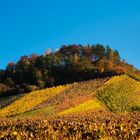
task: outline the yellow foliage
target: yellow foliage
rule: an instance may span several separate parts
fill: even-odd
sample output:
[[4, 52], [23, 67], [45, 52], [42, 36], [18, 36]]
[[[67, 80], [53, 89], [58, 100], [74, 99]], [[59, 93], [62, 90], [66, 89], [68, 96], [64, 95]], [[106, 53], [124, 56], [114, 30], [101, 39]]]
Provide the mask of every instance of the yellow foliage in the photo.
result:
[[94, 92], [94, 95], [106, 105], [111, 111], [116, 112], [122, 112], [133, 111], [133, 108], [139, 108], [140, 104], [139, 98], [140, 100], [140, 95], [135, 93], [140, 92], [140, 82], [137, 81], [125, 75], [120, 75], [122, 76], [115, 76], [109, 80], [103, 85]]
[[59, 113], [59, 115], [67, 114], [72, 113], [81, 112], [93, 109], [95, 109], [99, 108], [100, 109], [101, 108], [102, 110], [103, 107], [98, 100], [94, 99], [87, 101], [83, 103], [69, 109], [65, 110], [64, 111]]
[[0, 110], [0, 116], [12, 116], [18, 114], [23, 113], [30, 110], [35, 106], [47, 100], [53, 96], [60, 93], [61, 92], [62, 92], [70, 87], [70, 85], [66, 85], [64, 86], [60, 86], [49, 88], [42, 90], [40, 90], [34, 91], [26, 95], [20, 99], [14, 102], [8, 106]]
[[122, 75], [120, 76], [115, 76], [106, 82], [105, 81], [104, 85], [102, 85], [99, 89], [98, 87], [97, 91], [101, 90], [100, 91], [105, 89], [105, 87], [109, 87], [115, 85], [115, 87], [122, 85], [123, 86], [127, 86], [125, 87], [129, 86], [130, 87], [125, 90], [129, 90], [127, 91], [132, 90], [134, 91], [132, 92], [135, 92], [140, 91], [140, 82], [133, 79], [126, 75]]

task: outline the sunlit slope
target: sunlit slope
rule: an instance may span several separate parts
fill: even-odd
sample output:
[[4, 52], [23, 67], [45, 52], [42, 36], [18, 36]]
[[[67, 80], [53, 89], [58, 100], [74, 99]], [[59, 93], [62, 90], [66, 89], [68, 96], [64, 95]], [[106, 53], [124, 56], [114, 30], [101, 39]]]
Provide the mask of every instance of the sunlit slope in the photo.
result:
[[85, 101], [85, 102], [78, 105], [74, 107], [72, 107], [68, 109], [62, 111], [61, 112], [57, 106], [51, 106], [45, 107], [38, 109], [27, 112], [25, 112], [16, 116], [17, 117], [34, 117], [39, 116], [37, 117], [42, 116], [40, 117], [44, 116], [48, 117], [46, 116], [59, 115], [70, 114], [82, 112], [91, 111], [103, 110], [105, 109], [103, 105], [98, 101], [94, 99], [94, 100]]
[[105, 109], [105, 105], [104, 107], [101, 102], [99, 102], [95, 97], [94, 99], [87, 101], [76, 106], [69, 109], [63, 111], [59, 113], [59, 115], [68, 114], [74, 113], [83, 112], [90, 110], [97, 109], [102, 110], [100, 109]]
[[43, 107], [39, 109], [31, 110], [15, 116], [18, 117], [30, 117], [43, 116], [45, 117], [57, 115], [70, 114], [89, 111], [89, 112], [94, 111], [105, 110], [103, 111], [107, 110], [106, 106], [103, 104], [97, 99], [95, 97], [93, 100], [91, 96], [81, 96], [79, 97], [72, 99], [74, 100], [65, 101], [62, 103], [52, 106]]
[[16, 118], [23, 117], [44, 117], [42, 116], [46, 117], [54, 115], [58, 112], [57, 108], [54, 106], [47, 106], [49, 107], [44, 107], [39, 109], [28, 111], [21, 114], [15, 116]]
[[123, 76], [116, 76], [107, 81], [107, 82], [98, 89], [97, 89], [95, 93], [96, 97], [108, 107], [111, 111], [116, 112], [127, 112], [140, 111], [140, 93], [139, 95], [140, 87], [140, 82], [137, 81], [125, 75], [121, 75]]
[[32, 92], [17, 100], [8, 106], [0, 110], [0, 116], [11, 116], [19, 114], [21, 114], [21, 116], [30, 116], [38, 114], [44, 114], [47, 116], [58, 114], [68, 114], [80, 112], [97, 109], [97, 110], [104, 109], [108, 109], [113, 112], [129, 112], [140, 111], [140, 82], [137, 81], [125, 75], [121, 75], [123, 76], [116, 76], [110, 79], [106, 78], [107, 79], [98, 79], [92, 80], [76, 83], [69, 85], [54, 87], [36, 91]]
[[[44, 114], [48, 114], [46, 108], [48, 108], [52, 106], [55, 106], [55, 108], [57, 111], [57, 112], [65, 110], [80, 104], [91, 99], [89, 95], [106, 82], [109, 78], [100, 78], [102, 79], [98, 79], [81, 82], [77, 83], [77, 82], [70, 85], [67, 85], [50, 88], [36, 91], [32, 92], [17, 100], [8, 106], [0, 110], [0, 116], [11, 116], [24, 113], [26, 116], [26, 114], [30, 116], [30, 113], [32, 116], [32, 112], [34, 115], [35, 113], [40, 114], [41, 110]], [[35, 110], [37, 109], [42, 109], [40, 110]]]
[[42, 102], [43, 102], [55, 95], [60, 93], [61, 92], [62, 92], [70, 87], [70, 85], [66, 85], [64, 86], [60, 86], [49, 88], [42, 90], [35, 91], [28, 94], [18, 100], [14, 102], [8, 106], [0, 110], [0, 116], [11, 116], [25, 112], [30, 110], [35, 106], [36, 106]]
[[70, 87], [62, 92], [51, 97], [38, 105], [30, 110], [30, 111], [25, 112], [20, 115], [18, 115], [22, 117], [27, 116], [37, 116], [41, 115], [46, 116], [54, 115], [59, 112], [61, 112], [70, 108], [72, 108], [76, 106], [92, 99], [91, 94], [92, 93], [99, 87], [104, 83], [110, 78], [99, 78], [101, 79], [97, 79], [86, 81], [73, 83]]
[[34, 109], [42, 108], [43, 107], [50, 106], [50, 105], [52, 106], [60, 104], [64, 102], [67, 103], [65, 102], [70, 102], [72, 104], [76, 104], [73, 102], [79, 102], [77, 101], [82, 99], [78, 99], [80, 98], [84, 99], [88, 97], [87, 96], [91, 94], [97, 89], [101, 86], [108, 80], [110, 79], [108, 78], [101, 78], [99, 79], [90, 80], [88, 81], [78, 82], [71, 84], [70, 88], [69, 88], [65, 90], [59, 94], [57, 94], [53, 96], [47, 100], [36, 106]]

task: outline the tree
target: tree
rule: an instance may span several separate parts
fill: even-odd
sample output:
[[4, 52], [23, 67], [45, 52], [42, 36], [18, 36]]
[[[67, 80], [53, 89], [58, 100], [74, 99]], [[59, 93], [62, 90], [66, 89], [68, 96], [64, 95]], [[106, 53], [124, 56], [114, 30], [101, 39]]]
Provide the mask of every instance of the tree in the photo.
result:
[[47, 68], [46, 63], [45, 56], [42, 55], [38, 57], [37, 58], [34, 65], [36, 68], [43, 71], [44, 70]]
[[75, 70], [80, 72], [80, 71], [84, 72], [90, 70], [94, 67], [92, 63], [89, 61], [88, 60], [84, 55], [81, 59], [78, 59], [80, 60], [76, 63], [75, 64], [74, 66]]
[[90, 62], [91, 60], [91, 49], [90, 45], [88, 45], [82, 48], [83, 50], [83, 54]]
[[75, 53], [74, 56], [74, 64], [77, 64], [78, 62], [78, 60], [79, 58], [77, 53]]
[[118, 51], [116, 49], [115, 51], [113, 50], [108, 46], [106, 46], [106, 55], [107, 59], [113, 62], [114, 63], [119, 63], [120, 61], [120, 55]]
[[93, 61], [97, 61], [103, 57], [105, 53], [105, 47], [103, 45], [97, 44], [98, 45], [93, 45], [92, 48], [92, 53]]
[[120, 55], [118, 51], [116, 49], [114, 52], [114, 62], [116, 63], [120, 63]]
[[5, 73], [7, 77], [6, 78], [8, 77], [14, 80], [12, 80], [14, 83], [15, 79], [15, 70], [16, 64], [12, 62], [8, 63], [8, 65], [6, 67]]
[[111, 61], [107, 59], [105, 58], [107, 57], [105, 57], [101, 58], [96, 64], [97, 69], [98, 67], [99, 72], [103, 73], [104, 72], [108, 72], [113, 71], [113, 65], [112, 61]]
[[10, 87], [14, 87], [15, 85], [15, 83], [12, 78], [7, 77], [4, 82], [4, 84]]

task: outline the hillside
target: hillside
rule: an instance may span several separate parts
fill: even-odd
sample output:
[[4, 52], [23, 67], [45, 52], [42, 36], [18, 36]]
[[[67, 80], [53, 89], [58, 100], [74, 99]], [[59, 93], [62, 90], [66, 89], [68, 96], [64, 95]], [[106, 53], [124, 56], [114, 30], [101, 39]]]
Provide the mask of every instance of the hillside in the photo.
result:
[[27, 114], [32, 110], [36, 110], [36, 112], [38, 112], [37, 109], [43, 108], [41, 109], [45, 110], [48, 108], [53, 107], [58, 112], [62, 110], [67, 109], [74, 106], [79, 104], [85, 101], [92, 99], [90, 96], [91, 92], [92, 93], [110, 78], [105, 78], [103, 79], [97, 79], [83, 82], [70, 84], [69, 85], [53, 87], [42, 90], [34, 91], [28, 94], [27, 94], [18, 100], [17, 100], [8, 106], [0, 110], [0, 116], [11, 116], [27, 112]]
[[1, 109], [0, 110], [0, 128], [1, 126], [0, 134], [0, 138], [25, 139], [38, 139], [42, 138], [51, 139], [64, 139], [66, 138], [71, 140], [76, 138], [79, 139], [100, 139], [102, 140], [107, 139], [114, 140], [135, 139], [139, 139], [140, 135], [139, 130], [140, 125], [139, 121], [140, 113], [139, 115], [140, 107], [140, 82], [137, 81], [125, 75], [106, 78], [103, 78], [80, 82], [76, 82], [72, 84], [48, 88], [31, 92], [24, 95], [9, 105]]
[[110, 111], [117, 112], [127, 112], [140, 111], [140, 93], [139, 95], [140, 87], [140, 82], [137, 81], [125, 75], [121, 75], [123, 76], [116, 76], [112, 78], [108, 81], [102, 86], [98, 89], [96, 90], [95, 95], [98, 99], [106, 105], [110, 110]]
[[109, 78], [101, 78], [99, 79], [100, 78], [92, 80], [80, 82], [76, 82], [72, 84], [71, 84], [70, 88], [69, 88], [62, 92], [53, 96], [47, 100], [36, 106], [34, 109], [37, 109], [42, 107], [56, 105], [60, 104], [59, 107], [61, 104], [61, 108], [63, 106], [65, 106], [65, 110], [66, 108], [68, 104], [68, 103], [72, 105], [72, 104], [80, 102], [80, 100], [85, 101], [90, 98], [91, 93], [92, 93], [98, 88], [104, 84], [108, 79], [109, 81]]
[[8, 106], [0, 110], [0, 116], [11, 116], [22, 113], [26, 111], [28, 111], [37, 105], [51, 97], [67, 89], [68, 87], [69, 89], [69, 85], [65, 85], [67, 86], [62, 86], [54, 87], [43, 90], [35, 91], [31, 93], [26, 95], [18, 100], [17, 100]]
[[91, 110], [92, 111], [102, 110], [112, 112], [138, 112], [140, 107], [140, 97], [139, 93], [140, 89], [140, 82], [137, 81], [125, 75], [121, 75], [123, 76], [115, 76], [111, 78], [98, 79], [76, 83], [71, 84], [67, 85], [54, 87], [41, 90], [34, 91], [25, 95], [9, 105], [5, 107], [0, 110], [0, 116], [38, 116], [42, 115], [46, 116], [68, 114], [80, 112], [83, 112]]
[[75, 113], [79, 113], [87, 111], [90, 111], [95, 109], [96, 111], [96, 109], [101, 110], [105, 108], [103, 106], [98, 100], [94, 99], [90, 99], [92, 100], [89, 100], [74, 107], [72, 107], [69, 109], [63, 111], [59, 113], [59, 115], [70, 114]]

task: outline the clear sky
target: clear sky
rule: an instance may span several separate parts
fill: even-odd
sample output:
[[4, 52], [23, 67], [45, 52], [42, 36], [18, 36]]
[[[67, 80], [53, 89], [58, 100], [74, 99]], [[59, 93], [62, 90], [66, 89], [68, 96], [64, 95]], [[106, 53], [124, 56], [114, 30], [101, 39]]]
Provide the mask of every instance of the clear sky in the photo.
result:
[[140, 69], [140, 0], [0, 0], [0, 68], [4, 68], [8, 62], [16, 62], [21, 56], [26, 55], [33, 53], [39, 54], [43, 54], [46, 49], [50, 48], [53, 50], [58, 48], [64, 44], [92, 44], [101, 43], [104, 45], [109, 45], [120, 52], [122, 58], [124, 58], [131, 64]]

